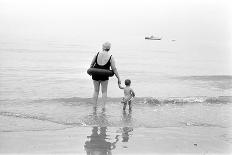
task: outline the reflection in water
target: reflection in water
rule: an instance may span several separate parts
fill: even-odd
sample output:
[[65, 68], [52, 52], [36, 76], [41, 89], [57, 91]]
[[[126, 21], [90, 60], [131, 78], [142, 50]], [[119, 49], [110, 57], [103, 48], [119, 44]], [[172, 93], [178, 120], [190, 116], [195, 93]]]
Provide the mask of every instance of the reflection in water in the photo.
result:
[[115, 140], [116, 141], [112, 142], [106, 141], [108, 136], [107, 134], [106, 136], [107, 127], [98, 127], [94, 126], [92, 130], [92, 134], [89, 136], [86, 137], [90, 139], [90, 140], [85, 142], [85, 145], [84, 145], [87, 155], [111, 155], [111, 150], [115, 149], [116, 147], [115, 143], [116, 144], [119, 141], [118, 136], [120, 135], [116, 135]]
[[129, 135], [130, 137], [129, 132], [131, 132], [133, 131], [133, 128], [131, 127], [123, 127], [122, 132], [122, 142], [128, 142], [129, 140]]
[[122, 120], [124, 125], [131, 125], [132, 121], [132, 111], [129, 111], [128, 113], [125, 111], [123, 111], [122, 116]]
[[133, 127], [129, 127], [127, 126], [131, 125], [132, 121], [132, 111], [129, 111], [128, 115], [126, 111], [123, 111], [122, 119], [124, 126], [122, 129], [122, 142], [128, 142], [129, 140], [130, 133], [129, 135], [129, 133], [133, 131]]
[[[96, 109], [93, 109], [92, 121], [91, 123], [96, 125], [98, 126], [94, 126], [92, 130], [92, 134], [86, 138], [90, 139], [86, 141], [84, 147], [86, 151], [87, 155], [110, 155], [112, 154], [111, 151], [112, 150], [116, 148], [116, 143], [120, 140], [118, 139], [119, 135], [116, 135], [114, 142], [109, 142], [109, 135], [106, 134], [107, 130], [107, 127], [105, 127], [109, 124], [105, 114], [105, 111], [102, 111], [100, 115], [97, 115]], [[99, 126], [101, 127], [98, 127]]]
[[[92, 132], [90, 136], [87, 136], [88, 140], [85, 143], [84, 147], [87, 154], [88, 155], [110, 155], [113, 153], [110, 151], [116, 148], [116, 144], [119, 140], [119, 135], [116, 135], [112, 142], [110, 142], [110, 137], [111, 136], [107, 135], [107, 126], [108, 122], [104, 111], [99, 115], [98, 116], [95, 110], [93, 112], [93, 117], [92, 115], [93, 120], [92, 120], [95, 125], [97, 125], [92, 128]], [[122, 119], [123, 126], [120, 131], [122, 139], [122, 142], [127, 142], [129, 141], [129, 137], [133, 134], [130, 133], [133, 131], [133, 128], [127, 126], [131, 126], [132, 114], [131, 110], [128, 114], [125, 110], [124, 112], [123, 110]], [[124, 148], [127, 148], [125, 145]]]
[[102, 111], [99, 113], [98, 114], [96, 108], [93, 108], [93, 110], [90, 114], [86, 116], [82, 119], [82, 123], [87, 126], [110, 126], [110, 123], [107, 118], [109, 116], [106, 116], [105, 111]]

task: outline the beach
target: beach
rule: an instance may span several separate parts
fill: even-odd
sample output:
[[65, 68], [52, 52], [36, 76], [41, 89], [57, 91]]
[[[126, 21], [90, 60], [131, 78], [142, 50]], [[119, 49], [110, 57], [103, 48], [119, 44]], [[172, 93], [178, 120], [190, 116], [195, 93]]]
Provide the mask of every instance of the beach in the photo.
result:
[[[199, 127], [171, 127], [150, 129], [148, 128], [134, 128], [128, 136], [127, 141], [123, 141], [122, 128], [111, 127], [107, 128], [106, 139], [99, 137], [90, 137], [92, 133], [92, 127], [74, 127], [58, 130], [34, 131], [12, 132], [1, 133], [1, 154], [11, 153], [12, 154], [51, 154], [55, 153], [62, 154], [87, 154], [87, 152], [91, 152], [91, 154], [108, 154], [105, 152], [110, 152], [113, 154], [231, 154], [231, 128], [223, 129], [213, 127], [209, 128]], [[92, 139], [96, 138], [98, 140], [94, 142], [94, 141], [85, 148], [86, 143], [88, 143]], [[118, 141], [114, 139], [118, 134]], [[115, 142], [114, 147], [111, 146]]]
[[[172, 154], [199, 154], [203, 155], [214, 154], [232, 154], [232, 88], [231, 25], [231, 10], [229, 1], [163, 0], [134, 1], [114, 0], [69, 0], [41, 0], [37, 1], [25, 0], [0, 0], [0, 154], [50, 154], [117, 155]], [[132, 111], [128, 111], [128, 106], [124, 112], [121, 101], [125, 93], [119, 88], [116, 76], [110, 77], [108, 83], [106, 108], [102, 111], [102, 94], [100, 89], [99, 98], [96, 111], [93, 107], [93, 99], [94, 87], [92, 78], [87, 72], [95, 55], [103, 50], [103, 45], [106, 41], [111, 43], [108, 53], [114, 61], [123, 87], [126, 79], [131, 79], [131, 87], [136, 94], [132, 101]]]
[[231, 97], [219, 97], [215, 98], [199, 97], [193, 98], [175, 98], [163, 99], [139, 98], [133, 99], [133, 111], [123, 111], [119, 98], [110, 98], [106, 107], [106, 111], [101, 111], [101, 108], [94, 110], [89, 98], [64, 98], [53, 100], [36, 100], [28, 102], [6, 102], [2, 101], [0, 115], [0, 153], [3, 154], [9, 153], [14, 154], [51, 154], [55, 153], [68, 154], [140, 154], [231, 154], [231, 148]]

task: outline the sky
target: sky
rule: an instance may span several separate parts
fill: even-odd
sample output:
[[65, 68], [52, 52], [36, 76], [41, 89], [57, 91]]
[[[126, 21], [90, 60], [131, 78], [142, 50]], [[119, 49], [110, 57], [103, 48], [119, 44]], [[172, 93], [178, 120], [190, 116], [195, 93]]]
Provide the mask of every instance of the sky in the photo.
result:
[[1, 36], [9, 37], [10, 36], [28, 36], [32, 35], [35, 36], [43, 34], [50, 35], [51, 37], [59, 35], [68, 36], [74, 35], [85, 36], [93, 36], [102, 35], [117, 36], [128, 35], [133, 36], [151, 34], [154, 32], [158, 35], [164, 35], [173, 36], [178, 38], [191, 39], [191, 38], [196, 39], [224, 41], [230, 41], [231, 32], [229, 28], [231, 23], [230, 18], [230, 4], [229, 0], [0, 0], [0, 32]]
[[[218, 57], [223, 64], [223, 68], [232, 68], [232, 57], [231, 50], [232, 42], [231, 37], [232, 17], [232, 3], [228, 0], [0, 0], [0, 40], [21, 40], [25, 39], [44, 40], [59, 40], [63, 41], [70, 40], [91, 40], [97, 44], [102, 43], [103, 40], [116, 40], [120, 41], [138, 37], [143, 38], [148, 35], [155, 35], [163, 37], [164, 39], [175, 39], [182, 42], [183, 50], [192, 49], [196, 51], [200, 48], [200, 52], [195, 54], [199, 57], [207, 58], [209, 55], [214, 59]], [[203, 54], [199, 53], [203, 51], [208, 51]], [[187, 48], [183, 49], [185, 45]]]

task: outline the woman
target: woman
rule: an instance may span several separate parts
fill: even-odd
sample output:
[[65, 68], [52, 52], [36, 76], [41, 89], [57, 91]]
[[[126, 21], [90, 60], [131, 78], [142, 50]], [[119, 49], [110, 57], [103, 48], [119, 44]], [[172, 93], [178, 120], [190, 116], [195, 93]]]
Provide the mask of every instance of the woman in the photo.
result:
[[[115, 74], [118, 79], [118, 83], [121, 84], [121, 81], [115, 65], [115, 61], [113, 57], [113, 56], [108, 53], [111, 47], [111, 43], [107, 42], [102, 45], [102, 51], [97, 53], [94, 57], [91, 63], [91, 67], [103, 69], [107, 69], [109, 70], [111, 66], [111, 68]], [[105, 109], [105, 105], [107, 98], [107, 90], [109, 77], [107, 76], [96, 76], [92, 75], [93, 83], [94, 87], [94, 91], [93, 98], [94, 108], [96, 108], [97, 104], [98, 97], [99, 93], [100, 86], [101, 84], [102, 95], [103, 103], [102, 107], [103, 111]]]

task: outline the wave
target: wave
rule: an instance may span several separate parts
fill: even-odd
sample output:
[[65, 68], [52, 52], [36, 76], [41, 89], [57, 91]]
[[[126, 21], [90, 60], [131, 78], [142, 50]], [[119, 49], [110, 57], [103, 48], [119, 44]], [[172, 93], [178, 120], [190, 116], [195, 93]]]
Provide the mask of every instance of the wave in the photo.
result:
[[[134, 105], [133, 110], [128, 112], [120, 112], [122, 109], [119, 103], [122, 98], [109, 98], [107, 105], [108, 106], [104, 112], [99, 109], [95, 111], [92, 107], [91, 98], [81, 98], [77, 97], [67, 98], [60, 98], [46, 99], [32, 100], [24, 102], [19, 101], [15, 102], [9, 102], [1, 104], [0, 116], [3, 116], [4, 120], [8, 118], [15, 118], [18, 123], [23, 119], [32, 120], [39, 123], [38, 125], [32, 127], [30, 123], [29, 124], [19, 128], [9, 121], [8, 125], [0, 127], [0, 131], [8, 131], [31, 130], [35, 131], [38, 130], [53, 129], [71, 127], [89, 127], [93, 126], [122, 127], [139, 127], [152, 128], [175, 127], [183, 127], [187, 126], [196, 127], [226, 127], [230, 126], [229, 119], [229, 111], [228, 106], [231, 107], [231, 105], [224, 105], [227, 104], [232, 103], [232, 96], [207, 97], [201, 96], [196, 97], [170, 97], [168, 98], [138, 97], [133, 100]], [[197, 106], [193, 106], [195, 110], [193, 112], [191, 106], [182, 106], [185, 104], [194, 104]], [[207, 104], [207, 106], [198, 106], [199, 103]], [[209, 103], [211, 105], [219, 104], [221, 106], [208, 106]], [[46, 123], [49, 123], [49, 127], [45, 128]], [[167, 104], [172, 106], [161, 106]], [[218, 115], [222, 113], [223, 111], [223, 115]], [[6, 124], [6, 121], [2, 122]], [[177, 108], [181, 106], [181, 108]]]
[[215, 124], [205, 123], [198, 122], [194, 122], [188, 121], [190, 122], [178, 122], [181, 124], [185, 126], [200, 127], [214, 127], [227, 128], [224, 126]]
[[79, 126], [83, 126], [83, 123], [77, 122], [71, 122], [65, 121], [65, 122], [54, 120], [54, 119], [43, 116], [34, 115], [32, 114], [18, 113], [12, 112], [2, 111], [1, 113], [0, 111], [0, 115], [3, 116], [14, 117], [18, 118], [29, 119], [43, 121], [47, 121], [53, 123], [64, 125]]
[[149, 104], [158, 104], [156, 105], [165, 104], [178, 104], [199, 103], [217, 104], [225, 104], [232, 103], [232, 96], [226, 96], [212, 97], [208, 97], [202, 96], [200, 97], [179, 97], [161, 98], [146, 98], [144, 99], [144, 103]]
[[[172, 104], [185, 104], [192, 103], [190, 104], [199, 103], [218, 104], [227, 104], [232, 103], [232, 96], [220, 96], [216, 97], [198, 96], [194, 96], [190, 97], [171, 97], [165, 98], [147, 97], [136, 97], [133, 99], [133, 103], [136, 104], [148, 104], [153, 105]], [[33, 100], [33, 102], [43, 102], [47, 101], [48, 102], [52, 101], [72, 104], [79, 104], [83, 103], [86, 104], [90, 104], [92, 103], [92, 99], [90, 98], [70, 97], [72, 98], [61, 98], [47, 99], [43, 99]], [[112, 103], [117, 102], [117, 103], [121, 101], [121, 98], [108, 98], [107, 102]], [[99, 99], [100, 101], [102, 100], [100, 99]]]
[[[54, 120], [57, 118], [51, 119], [53, 118], [47, 118], [42, 116], [38, 116], [31, 114], [20, 113], [10, 112], [0, 112], [0, 116], [14, 117], [17, 118], [35, 120], [46, 121], [52, 123], [63, 125], [64, 126], [59, 127], [49, 128], [44, 128], [39, 126], [35, 127], [24, 127], [24, 129], [0, 129], [0, 132], [14, 132], [27, 131], [31, 131], [58, 130], [62, 130], [67, 128], [78, 127], [92, 127], [96, 126], [105, 127], [121, 127], [126, 128], [124, 127], [136, 128], [140, 127], [151, 128], [156, 128], [177, 127], [183, 127], [187, 126], [192, 127], [215, 127], [226, 128], [226, 126], [221, 125], [217, 124], [213, 124], [204, 122], [181, 121], [180, 121], [165, 123], [156, 122], [155, 124], [150, 121], [149, 123], [145, 123], [141, 120], [139, 121], [135, 119], [131, 119], [129, 115], [127, 115], [125, 119], [129, 120], [129, 124], [128, 122], [126, 123], [122, 121], [124, 120], [118, 121], [114, 121], [108, 116], [102, 114], [88, 115], [84, 117], [80, 117], [80, 122], [75, 120], [75, 121], [68, 119], [65, 122], [60, 120]], [[74, 122], [69, 122], [69, 121], [73, 121]]]

